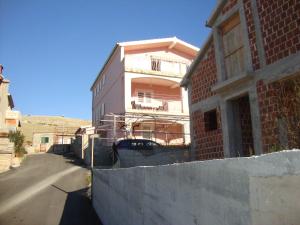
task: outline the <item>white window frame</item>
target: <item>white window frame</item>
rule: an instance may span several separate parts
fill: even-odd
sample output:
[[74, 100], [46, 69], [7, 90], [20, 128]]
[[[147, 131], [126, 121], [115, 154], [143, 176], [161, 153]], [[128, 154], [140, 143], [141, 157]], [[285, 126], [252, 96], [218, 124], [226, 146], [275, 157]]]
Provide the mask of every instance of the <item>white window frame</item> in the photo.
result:
[[[153, 95], [153, 90], [141, 89], [137, 89], [135, 93], [135, 94], [137, 97], [137, 98], [136, 102], [139, 103], [146, 104], [150, 104], [154, 101], [152, 101]], [[142, 103], [140, 100], [139, 102], [139, 98], [138, 94], [140, 93], [143, 93], [143, 99]], [[146, 95], [149, 94], [150, 94], [150, 98], [147, 98], [151, 100], [148, 103], [147, 100]]]
[[102, 118], [105, 114], [105, 103], [103, 103], [101, 104], [100, 113], [100, 114]]
[[106, 75], [104, 74], [102, 78], [102, 88], [104, 86], [106, 79]]
[[[162, 60], [154, 57], [151, 57], [151, 70], [154, 71], [161, 71], [161, 68]], [[155, 67], [154, 65], [155, 62]]]

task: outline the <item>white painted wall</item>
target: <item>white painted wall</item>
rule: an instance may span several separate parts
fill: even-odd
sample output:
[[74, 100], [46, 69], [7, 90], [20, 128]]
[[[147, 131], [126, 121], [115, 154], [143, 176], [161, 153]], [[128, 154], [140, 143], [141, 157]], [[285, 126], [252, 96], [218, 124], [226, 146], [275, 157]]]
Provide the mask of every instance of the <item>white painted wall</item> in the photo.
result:
[[300, 150], [269, 154], [258, 157], [225, 159], [151, 167], [137, 167], [125, 169], [103, 170], [97, 169], [93, 171], [94, 176], [92, 188], [93, 192], [93, 205], [104, 225], [131, 225], [135, 224], [144, 225], [191, 225], [195, 224], [208, 225], [299, 225], [300, 217], [300, 206], [299, 202], [300, 192]]
[[97, 112], [99, 115], [101, 104], [104, 103], [105, 105], [105, 113], [119, 113], [124, 112], [124, 93], [123, 88], [124, 90], [123, 82], [124, 68], [122, 60], [122, 48], [118, 47], [115, 52], [110, 61], [106, 66], [100, 77], [98, 79], [94, 87], [93, 92], [97, 87], [100, 82], [102, 82], [103, 75], [105, 75], [105, 82], [102, 86], [101, 90], [97, 95], [93, 97], [93, 126], [94, 124], [94, 116]]

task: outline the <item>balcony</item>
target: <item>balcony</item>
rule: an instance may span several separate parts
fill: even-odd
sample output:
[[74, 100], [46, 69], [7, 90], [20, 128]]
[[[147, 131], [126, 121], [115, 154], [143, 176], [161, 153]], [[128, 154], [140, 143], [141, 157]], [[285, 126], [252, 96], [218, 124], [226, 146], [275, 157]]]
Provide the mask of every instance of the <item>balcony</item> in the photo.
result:
[[133, 110], [148, 112], [157, 112], [157, 113], [161, 112], [178, 113], [182, 113], [182, 104], [181, 100], [177, 100], [175, 99], [180, 99], [180, 96], [167, 96], [163, 97], [150, 95], [146, 92], [145, 96], [141, 96], [141, 91], [137, 97], [133, 96], [131, 99], [131, 105]]
[[131, 79], [130, 89], [126, 90], [126, 112], [146, 113], [178, 115], [188, 115], [188, 107], [182, 107], [187, 105], [187, 93], [180, 87], [178, 82], [166, 78], [150, 77], [139, 77]]
[[150, 74], [154, 74], [168, 76], [173, 76], [182, 77], [186, 72], [188, 68], [190, 62], [177, 60], [176, 59], [166, 58], [154, 56], [129, 55], [128, 54], [125, 58], [125, 70], [128, 72], [132, 72]]

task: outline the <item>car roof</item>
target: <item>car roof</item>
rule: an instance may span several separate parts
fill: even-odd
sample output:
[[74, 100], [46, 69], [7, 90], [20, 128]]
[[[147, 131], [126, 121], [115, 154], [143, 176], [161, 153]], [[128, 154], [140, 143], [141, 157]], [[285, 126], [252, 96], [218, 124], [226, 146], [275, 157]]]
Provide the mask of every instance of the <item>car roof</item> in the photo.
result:
[[158, 144], [158, 143], [149, 139], [123, 139], [116, 142], [116, 144], [118, 144], [122, 142], [128, 142], [137, 141], [141, 141], [146, 142], [144, 141], [150, 142], [154, 142]]

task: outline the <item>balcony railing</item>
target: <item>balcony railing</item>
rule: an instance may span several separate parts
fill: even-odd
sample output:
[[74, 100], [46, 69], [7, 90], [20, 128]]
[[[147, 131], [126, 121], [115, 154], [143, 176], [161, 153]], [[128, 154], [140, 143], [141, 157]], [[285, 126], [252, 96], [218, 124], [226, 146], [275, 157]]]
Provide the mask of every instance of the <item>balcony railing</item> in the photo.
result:
[[171, 59], [159, 57], [147, 56], [138, 56], [132, 55], [134, 56], [126, 56], [125, 59], [125, 68], [128, 70], [140, 71], [143, 72], [166, 73], [178, 75], [183, 75], [186, 73], [189, 63], [184, 61], [180, 61], [175, 59]]
[[132, 109], [137, 110], [145, 111], [160, 112], [164, 112], [181, 113], [182, 111], [182, 103], [180, 100], [168, 99], [150, 98], [144, 99], [142, 102], [141, 99], [138, 97], [132, 97], [131, 99], [131, 103]]

